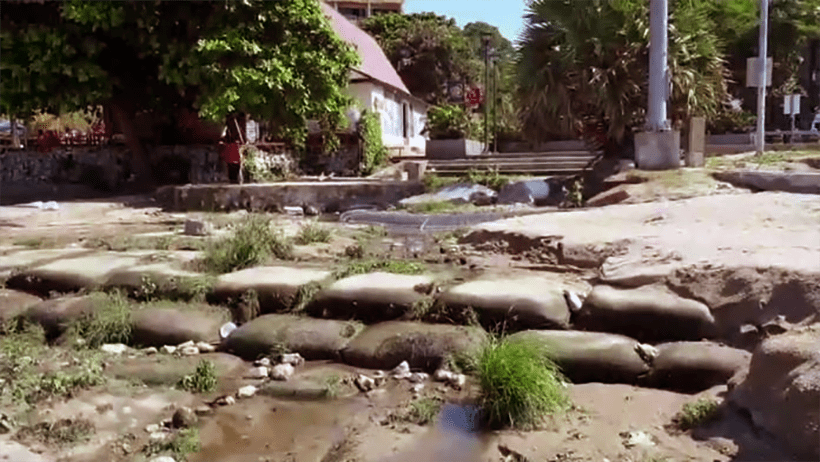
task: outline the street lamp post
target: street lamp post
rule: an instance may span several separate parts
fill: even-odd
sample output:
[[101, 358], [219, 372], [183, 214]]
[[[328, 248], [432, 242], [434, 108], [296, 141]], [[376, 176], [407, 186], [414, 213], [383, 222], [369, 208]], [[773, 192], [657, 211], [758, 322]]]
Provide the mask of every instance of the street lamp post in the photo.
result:
[[769, 0], [761, 0], [761, 12], [759, 36], [758, 70], [758, 90], [757, 113], [757, 118], [756, 155], [762, 155], [765, 149], [765, 108], [767, 76], [767, 54], [768, 12]]

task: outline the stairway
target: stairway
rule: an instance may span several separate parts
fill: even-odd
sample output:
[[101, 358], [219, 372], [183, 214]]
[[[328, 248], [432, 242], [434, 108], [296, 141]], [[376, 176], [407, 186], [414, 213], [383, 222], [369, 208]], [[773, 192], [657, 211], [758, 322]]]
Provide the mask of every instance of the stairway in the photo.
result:
[[522, 152], [518, 153], [499, 153], [455, 159], [428, 159], [427, 171], [442, 175], [460, 175], [472, 169], [483, 170], [498, 168], [499, 173], [505, 174], [528, 175], [542, 175], [555, 174], [570, 175], [579, 173], [595, 159], [599, 152], [581, 151]]

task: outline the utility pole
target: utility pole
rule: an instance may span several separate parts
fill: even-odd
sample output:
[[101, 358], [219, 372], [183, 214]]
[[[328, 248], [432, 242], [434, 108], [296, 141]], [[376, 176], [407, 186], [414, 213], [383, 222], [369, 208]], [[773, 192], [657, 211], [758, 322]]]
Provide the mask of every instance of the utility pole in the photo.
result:
[[765, 149], [765, 110], [767, 75], [767, 64], [768, 58], [767, 54], [768, 12], [769, 0], [761, 0], [761, 13], [759, 35], [758, 74], [757, 128], [756, 145], [756, 155], [762, 155]]
[[497, 126], [498, 110], [498, 92], [497, 88], [498, 84], [498, 62], [496, 57], [494, 57], [493, 62], [493, 152], [496, 153], [498, 152]]

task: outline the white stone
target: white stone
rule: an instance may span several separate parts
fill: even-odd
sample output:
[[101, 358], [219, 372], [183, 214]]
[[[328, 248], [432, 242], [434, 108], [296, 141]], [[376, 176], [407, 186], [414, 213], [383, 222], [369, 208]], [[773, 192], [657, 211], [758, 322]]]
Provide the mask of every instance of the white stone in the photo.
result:
[[165, 439], [168, 435], [168, 434], [162, 431], [157, 431], [159, 432], [154, 432], [149, 435], [149, 439], [153, 441], [160, 441]]
[[419, 393], [420, 392], [424, 389], [425, 385], [422, 383], [416, 383], [411, 387], [411, 391], [415, 393]]
[[253, 396], [257, 391], [257, 387], [256, 387], [252, 385], [246, 385], [248, 386], [241, 387], [237, 392], [237, 397], [240, 398], [247, 398]]
[[147, 426], [146, 427], [145, 429], [146, 433], [155, 433], [160, 431], [160, 425], [155, 423], [156, 424], [151, 424]]
[[176, 346], [178, 350], [179, 349], [180, 349], [191, 346], [195, 346], [195, 342], [193, 340], [189, 340]]
[[271, 365], [271, 362], [269, 358], [265, 357], [255, 361], [254, 364], [256, 366], [264, 366], [266, 367]]
[[581, 309], [583, 303], [579, 296], [575, 293], [571, 291], [565, 291], [564, 293], [569, 306], [570, 311], [575, 312]]
[[374, 379], [381, 379], [386, 377], [386, 373], [384, 371], [378, 370], [374, 372], [373, 371], [372, 375]]
[[434, 379], [439, 382], [448, 382], [454, 379], [454, 373], [448, 370], [444, 369], [438, 369], [434, 374]]
[[128, 347], [123, 344], [119, 343], [117, 344], [103, 344], [100, 348], [103, 352], [111, 354], [121, 354], [127, 351]]
[[412, 373], [408, 378], [408, 380], [412, 383], [420, 383], [426, 381], [429, 377], [429, 375], [425, 373], [421, 372], [416, 372], [418, 373]]
[[452, 386], [457, 389], [460, 389], [465, 385], [466, 381], [466, 376], [463, 374], [455, 374], [455, 375], [451, 381], [449, 382], [451, 386]]
[[304, 364], [305, 360], [299, 353], [292, 353], [290, 354], [283, 354], [281, 359], [281, 363], [286, 364], [290, 364], [294, 366], [298, 366]]
[[362, 374], [358, 374], [355, 379], [355, 383], [358, 388], [362, 391], [367, 392], [371, 390], [375, 387], [375, 380]]
[[639, 344], [635, 346], [635, 350], [642, 359], [648, 363], [652, 363], [659, 353], [658, 349], [652, 345], [644, 344]]
[[270, 377], [275, 380], [282, 381], [286, 381], [292, 376], [295, 371], [293, 365], [289, 364], [280, 364], [273, 367], [270, 373]]
[[624, 439], [623, 444], [626, 448], [631, 448], [636, 446], [646, 448], [656, 446], [652, 436], [645, 432], [641, 431], [634, 431], [630, 432], [621, 433], [621, 437]]
[[220, 339], [223, 340], [229, 336], [231, 332], [235, 330], [238, 327], [232, 322], [228, 322], [220, 327], [219, 333], [220, 335]]
[[162, 345], [161, 351], [166, 354], [173, 354], [175, 353], [177, 349], [175, 346], [165, 345], [163, 347]]
[[269, 377], [269, 371], [267, 367], [263, 366], [251, 368], [248, 374], [248, 377], [254, 379], [261, 379]]
[[175, 459], [169, 456], [161, 456], [152, 459], [148, 462], [176, 462]]
[[216, 404], [221, 405], [232, 405], [236, 402], [233, 396], [226, 396], [219, 398], [216, 402]]
[[142, 351], [144, 354], [149, 355], [157, 354], [158, 352], [157, 348], [152, 346], [144, 349]]
[[200, 351], [196, 346], [192, 345], [186, 345], [186, 346], [179, 348], [178, 351], [181, 355], [188, 356], [196, 355], [200, 353]]
[[407, 361], [403, 361], [391, 371], [391, 376], [396, 379], [404, 379], [410, 377], [410, 370], [409, 365]]
[[216, 351], [216, 347], [206, 342], [197, 342], [195, 345], [201, 354], [202, 353], [208, 353]]

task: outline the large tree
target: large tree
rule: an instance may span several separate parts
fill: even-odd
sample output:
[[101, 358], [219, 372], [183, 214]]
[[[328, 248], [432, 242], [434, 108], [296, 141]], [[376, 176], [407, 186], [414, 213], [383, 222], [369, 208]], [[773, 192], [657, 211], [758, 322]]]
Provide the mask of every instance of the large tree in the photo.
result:
[[[521, 44], [518, 68], [523, 121], [526, 132], [534, 139], [541, 139], [552, 134], [558, 136], [596, 131], [600, 142], [609, 142], [616, 149], [634, 129], [644, 122], [647, 92], [649, 23], [648, 2], [641, 0], [532, 0], [529, 5], [526, 29]], [[676, 122], [690, 115], [713, 115], [725, 100], [725, 69], [719, 41], [714, 32], [716, 26], [710, 18], [707, 2], [687, 0], [671, 0], [670, 5], [669, 62], [671, 80], [670, 117]]]
[[469, 42], [454, 20], [431, 13], [412, 14], [408, 15], [393, 13], [373, 16], [365, 20], [362, 27], [376, 39], [396, 69], [411, 93], [433, 104], [442, 104], [449, 99], [449, 91], [454, 83], [474, 83], [479, 75], [480, 65]]
[[1, 24], [0, 87], [4, 109], [9, 113], [26, 116], [38, 109], [65, 111], [103, 102], [110, 104], [137, 157], [143, 157], [131, 121], [138, 111], [171, 114], [192, 110], [208, 120], [223, 121], [231, 114], [246, 113], [260, 120], [271, 122], [281, 135], [298, 143], [304, 138], [308, 119], [320, 119], [327, 127], [343, 122], [349, 99], [345, 93], [350, 69], [357, 63], [358, 55], [333, 32], [317, 0], [244, 1], [240, 2], [138, 1], [96, 2], [75, 0], [68, 2], [3, 2]]

